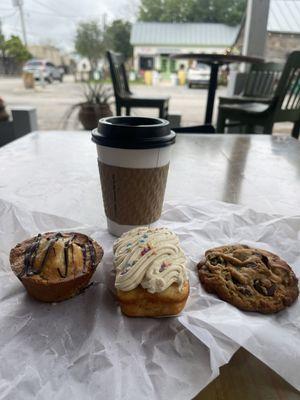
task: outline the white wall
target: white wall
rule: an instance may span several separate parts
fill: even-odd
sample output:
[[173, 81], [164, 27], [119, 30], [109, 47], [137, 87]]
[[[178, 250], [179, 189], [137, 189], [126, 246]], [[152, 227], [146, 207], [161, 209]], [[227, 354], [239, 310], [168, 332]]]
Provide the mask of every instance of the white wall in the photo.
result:
[[133, 55], [133, 65], [136, 72], [139, 68], [139, 56], [155, 56], [155, 68], [160, 68], [159, 62], [159, 58], [160, 54], [165, 54], [188, 53], [223, 53], [226, 47], [200, 47], [202, 46], [196, 47], [187, 47], [155, 46], [134, 46]]
[[91, 68], [89, 60], [87, 58], [83, 58], [79, 60], [77, 64], [77, 71], [80, 72], [87, 72], [91, 71]]

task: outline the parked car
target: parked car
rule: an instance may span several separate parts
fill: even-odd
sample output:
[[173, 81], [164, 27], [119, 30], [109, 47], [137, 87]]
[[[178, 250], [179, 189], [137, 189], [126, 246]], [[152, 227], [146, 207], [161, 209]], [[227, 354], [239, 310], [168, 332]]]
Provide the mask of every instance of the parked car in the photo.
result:
[[189, 68], [187, 74], [187, 84], [190, 89], [194, 86], [207, 86], [209, 82], [210, 76], [210, 68], [208, 65], [201, 63], [197, 63], [197, 64]]
[[63, 81], [63, 76], [64, 74], [61, 68], [57, 67], [52, 63], [46, 60], [40, 60], [35, 59], [27, 61], [23, 68], [23, 72], [29, 72], [33, 73], [35, 80], [39, 80], [43, 77], [44, 80], [52, 84], [53, 80], [57, 80], [61, 82]]

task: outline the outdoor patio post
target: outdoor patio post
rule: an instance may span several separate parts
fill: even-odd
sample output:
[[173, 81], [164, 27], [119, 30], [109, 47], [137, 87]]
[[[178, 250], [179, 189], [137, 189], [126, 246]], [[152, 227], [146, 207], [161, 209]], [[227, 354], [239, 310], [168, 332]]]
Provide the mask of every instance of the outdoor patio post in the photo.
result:
[[[267, 29], [270, 1], [271, 0], [248, 0], [247, 5], [245, 22], [242, 54], [244, 55], [264, 58], [265, 49], [267, 34]], [[227, 90], [227, 95], [230, 96], [236, 94], [237, 87], [244, 85], [246, 74], [249, 71], [250, 65], [244, 63], [239, 66], [239, 72], [235, 70], [231, 70], [229, 84]], [[229, 127], [229, 132], [232, 130]]]
[[243, 55], [262, 57], [263, 58], [264, 56], [266, 39], [267, 35], [267, 28], [270, 0], [248, 0], [247, 7], [245, 26], [245, 31], [243, 47]]

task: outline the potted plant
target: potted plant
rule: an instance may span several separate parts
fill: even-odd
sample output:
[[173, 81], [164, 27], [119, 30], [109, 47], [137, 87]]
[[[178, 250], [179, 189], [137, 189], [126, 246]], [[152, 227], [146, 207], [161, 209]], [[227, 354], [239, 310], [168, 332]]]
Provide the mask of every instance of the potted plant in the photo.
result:
[[65, 117], [65, 126], [67, 122], [75, 110], [79, 108], [78, 117], [79, 121], [83, 124], [84, 129], [89, 130], [96, 128], [98, 124], [99, 119], [110, 116], [112, 116], [112, 112], [110, 106], [112, 104], [113, 100], [111, 88], [104, 85], [104, 84], [97, 82], [86, 82], [83, 87], [83, 93], [85, 101], [78, 103], [74, 104], [71, 108], [67, 113]]
[[9, 120], [9, 115], [6, 110], [4, 101], [0, 96], [0, 121], [5, 122]]

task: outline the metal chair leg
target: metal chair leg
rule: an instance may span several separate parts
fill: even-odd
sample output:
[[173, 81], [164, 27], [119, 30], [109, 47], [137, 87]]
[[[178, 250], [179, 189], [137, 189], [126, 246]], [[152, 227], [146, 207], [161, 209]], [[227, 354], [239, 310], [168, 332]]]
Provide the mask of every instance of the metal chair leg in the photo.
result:
[[292, 137], [296, 138], [297, 139], [299, 138], [300, 128], [300, 121], [298, 121], [294, 123], [292, 133]]
[[252, 134], [255, 133], [255, 129], [254, 125], [250, 124], [246, 124], [244, 129], [244, 133], [248, 134]]
[[164, 114], [163, 118], [167, 118], [169, 113], [168, 105], [167, 105], [164, 110]]
[[217, 123], [216, 132], [219, 133], [224, 133], [225, 129], [226, 116], [225, 118], [225, 116], [219, 108]]
[[120, 105], [118, 104], [116, 104], [116, 112], [117, 116], [121, 116], [122, 114], [122, 110]]
[[159, 109], [159, 118], [164, 118], [164, 106], [160, 106]]
[[273, 125], [273, 123], [266, 123], [263, 127], [263, 134], [268, 134], [272, 135]]
[[130, 107], [126, 107], [126, 116], [130, 116]]

